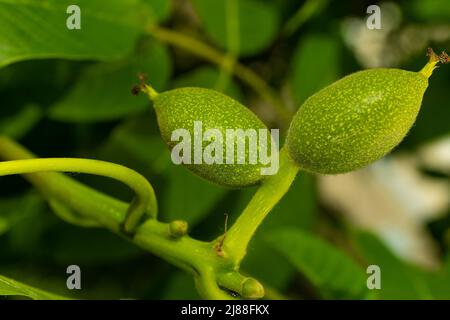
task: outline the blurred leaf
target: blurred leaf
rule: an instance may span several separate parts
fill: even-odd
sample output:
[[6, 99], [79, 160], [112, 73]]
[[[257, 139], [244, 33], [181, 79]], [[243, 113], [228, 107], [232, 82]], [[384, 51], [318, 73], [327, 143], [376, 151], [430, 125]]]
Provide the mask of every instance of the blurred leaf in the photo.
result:
[[[267, 238], [271, 234], [274, 229], [282, 227], [293, 226], [304, 229], [310, 229], [314, 223], [316, 212], [316, 199], [313, 180], [311, 175], [304, 173], [300, 173], [289, 191], [280, 202], [267, 217], [252, 240], [250, 244], [248, 253], [243, 262], [243, 268], [253, 276], [262, 280], [269, 285], [279, 290], [284, 290], [289, 283], [296, 270], [294, 266], [282, 257], [280, 253], [269, 245]], [[245, 198], [248, 203], [250, 195]]]
[[438, 273], [428, 273], [401, 260], [397, 257], [375, 236], [367, 232], [360, 231], [356, 235], [356, 242], [361, 253], [364, 257], [369, 265], [379, 265], [381, 272], [381, 290], [377, 290], [381, 299], [450, 299], [450, 272], [444, 268]]
[[106, 230], [86, 229], [79, 228], [68, 225], [61, 226], [53, 231], [53, 236], [57, 241], [47, 246], [48, 250], [51, 254], [52, 258], [60, 264], [65, 265], [72, 263], [74, 260], [79, 265], [89, 266], [96, 265], [103, 265], [107, 266], [122, 261], [127, 261], [140, 256], [143, 252], [141, 249], [123, 239], [120, 238]]
[[[117, 128], [101, 151], [102, 158], [106, 157], [111, 161], [124, 163], [143, 173], [149, 173], [158, 174], [163, 181], [163, 186], [155, 188], [161, 207], [160, 211], [164, 220], [184, 219], [192, 225], [198, 222], [210, 212], [212, 208], [225, 194], [228, 190], [212, 184], [202, 179], [190, 172], [184, 167], [172, 164], [170, 157], [170, 152], [160, 137], [155, 120], [148, 117], [138, 117], [124, 123]], [[152, 122], [156, 126], [152, 128]], [[201, 201], [197, 200], [200, 195]]]
[[146, 115], [144, 116], [133, 117], [116, 127], [100, 151], [101, 157], [110, 161], [125, 163], [134, 168], [142, 170], [159, 171], [161, 167], [165, 167], [170, 160], [166, 146], [160, 136], [155, 119]]
[[[236, 52], [243, 56], [253, 55], [268, 47], [274, 39], [279, 27], [279, 16], [276, 6], [267, 1], [253, 0], [193, 0], [194, 6], [204, 25], [204, 29], [214, 42], [228, 51], [232, 52]], [[237, 30], [237, 34], [233, 34], [233, 30]]]
[[4, 134], [12, 138], [17, 139], [21, 138], [32, 129], [37, 122], [41, 119], [42, 114], [41, 110], [38, 106], [34, 105], [27, 105], [16, 114], [8, 117], [2, 117], [0, 120], [0, 134]]
[[[73, 61], [54, 59], [48, 59], [46, 60], [37, 60], [21, 61], [0, 69], [0, 88], [2, 95], [7, 94], [11, 91], [17, 88], [21, 88], [21, 93], [27, 93], [26, 98], [34, 88], [38, 87], [42, 93], [43, 90], [56, 89], [63, 89], [66, 84], [73, 78], [74, 73], [82, 66], [88, 62]], [[16, 96], [15, 99], [24, 98], [21, 96]]]
[[172, 275], [168, 281], [167, 285], [161, 298], [165, 300], [199, 300], [200, 298], [195, 288], [195, 285], [193, 277], [185, 272], [177, 271]]
[[260, 229], [269, 232], [275, 228], [285, 226], [296, 226], [305, 229], [309, 229], [313, 227], [315, 220], [317, 211], [316, 194], [314, 179], [313, 175], [304, 172], [300, 172], [289, 190], [283, 198], [272, 211]]
[[176, 219], [184, 219], [192, 226], [199, 222], [203, 218], [210, 213], [213, 207], [225, 194], [228, 191], [222, 187], [217, 186], [210, 183], [193, 174], [184, 167], [170, 163], [165, 172], [165, 176], [167, 185], [162, 196], [162, 209], [164, 213], [164, 218], [168, 221]]
[[426, 298], [430, 299], [441, 300], [450, 300], [450, 271], [448, 267], [445, 268], [436, 273], [424, 273], [424, 279], [428, 286], [430, 293], [430, 295]]
[[186, 87], [192, 86], [205, 88], [209, 88], [221, 91], [226, 94], [232, 97], [241, 102], [244, 100], [242, 92], [240, 88], [235, 82], [229, 81], [223, 90], [221, 90], [218, 87], [221, 75], [220, 71], [212, 67], [206, 66], [204, 67], [200, 67], [194, 70], [184, 74], [178, 77], [174, 80], [173, 87], [177, 88]]
[[285, 227], [273, 231], [268, 237], [269, 243], [283, 255], [303, 274], [317, 287], [321, 290], [321, 294], [335, 298], [361, 298], [365, 297], [367, 293], [366, 282], [366, 276], [361, 267], [359, 266], [338, 249], [319, 238], [309, 233], [297, 228], [289, 227]]
[[50, 293], [24, 284], [1, 275], [0, 276], [0, 296], [22, 296], [30, 298], [34, 300], [56, 300], [67, 299], [67, 298]]
[[405, 140], [404, 145], [410, 146], [415, 148], [419, 145], [450, 133], [449, 121], [450, 117], [450, 103], [448, 91], [450, 75], [450, 70], [449, 65], [444, 65], [436, 71], [430, 79], [430, 84], [425, 94], [419, 116], [418, 116], [417, 120]]
[[417, 290], [417, 279], [410, 268], [390, 252], [379, 239], [369, 233], [363, 232], [358, 232], [357, 237], [357, 244], [360, 249], [361, 253], [364, 257], [369, 265], [379, 265], [381, 272], [381, 277], [382, 288], [380, 291], [380, 296], [385, 299], [420, 299], [429, 294], [427, 293], [420, 294]]
[[29, 193], [22, 196], [11, 197], [7, 198], [0, 198], [0, 235], [7, 232], [23, 219], [26, 219], [28, 216], [33, 215], [40, 210], [40, 205], [42, 205], [43, 201], [37, 194], [33, 193]]
[[292, 90], [295, 100], [299, 105], [304, 102], [307, 98], [327, 85], [330, 84], [338, 78], [339, 74], [340, 55], [338, 42], [331, 37], [325, 35], [313, 34], [307, 36], [301, 40], [294, 53], [292, 64], [292, 71], [290, 79]]
[[171, 7], [171, 0], [140, 0], [151, 8], [151, 12], [150, 15], [154, 16], [155, 21], [160, 22], [167, 20], [170, 15]]
[[413, 0], [409, 8], [413, 13], [417, 17], [423, 19], [429, 20], [433, 22], [437, 22], [439, 21], [448, 23], [450, 18], [450, 8], [448, 0]]
[[0, 235], [4, 233], [9, 229], [10, 225], [10, 223], [7, 218], [0, 216]]
[[[15, 204], [19, 211], [18, 215], [20, 219], [15, 220], [7, 235], [7, 244], [13, 254], [17, 256], [23, 256], [30, 260], [37, 256], [48, 253], [47, 248], [45, 248], [45, 242], [44, 235], [53, 225], [59, 221], [48, 209], [43, 198], [36, 194], [29, 194], [30, 199], [24, 198], [27, 200], [18, 200]], [[18, 211], [10, 211], [14, 213]]]
[[[87, 0], [46, 0], [40, 1], [18, 0], [0, 0], [0, 41], [2, 45], [0, 51], [0, 67], [17, 61], [31, 59], [53, 58], [110, 60], [122, 57], [131, 51], [143, 25], [143, 16], [137, 0], [110, 0], [107, 4], [103, 2]], [[66, 12], [68, 5], [78, 5], [81, 10], [81, 30], [69, 30], [66, 26], [66, 21], [69, 16]]]
[[131, 88], [138, 82], [137, 73], [142, 72], [149, 74], [149, 80], [157, 90], [164, 88], [171, 73], [171, 63], [166, 47], [156, 42], [152, 41], [145, 50], [129, 60], [113, 64], [98, 64], [87, 69], [80, 77], [72, 90], [60, 101], [51, 107], [49, 116], [54, 119], [71, 122], [91, 122], [112, 120], [144, 110], [149, 107], [150, 101], [145, 95], [135, 96], [131, 95]]
[[[83, 67], [89, 64], [88, 62], [73, 61], [52, 59], [53, 60], [33, 60], [23, 61], [12, 64], [0, 69], [0, 96], [1, 103], [0, 114], [0, 118], [8, 118], [14, 116], [32, 105], [40, 108], [35, 110], [41, 114], [35, 118], [38, 120], [44, 115], [44, 110], [50, 105], [61, 98], [65, 91], [74, 81], [78, 76]], [[26, 115], [26, 119], [32, 119], [31, 112], [27, 109]], [[42, 124], [43, 121], [37, 121], [36, 125]]]

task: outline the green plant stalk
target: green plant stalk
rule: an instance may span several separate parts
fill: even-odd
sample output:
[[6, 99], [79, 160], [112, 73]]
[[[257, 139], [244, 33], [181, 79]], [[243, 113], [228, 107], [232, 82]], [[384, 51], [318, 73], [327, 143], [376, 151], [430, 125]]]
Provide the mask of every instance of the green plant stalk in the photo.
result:
[[[77, 166], [69, 168], [67, 159], [33, 159], [34, 155], [7, 137], [0, 136], [0, 158], [11, 161], [0, 162], [0, 176], [15, 174], [23, 174], [26, 179], [41, 191], [44, 197], [50, 202], [54, 201], [66, 207], [78, 215], [78, 218], [93, 221], [167, 261], [190, 273], [194, 276], [199, 293], [206, 299], [233, 299], [231, 295], [221, 288], [231, 291], [242, 289], [242, 278], [229, 261], [217, 253], [214, 242], [204, 242], [193, 239], [186, 235], [176, 238], [171, 237], [170, 224], [157, 221], [152, 218], [139, 225], [133, 234], [124, 232], [122, 225], [127, 215], [128, 204], [86, 186], [60, 173], [43, 171], [53, 171], [58, 170], [76, 172], [79, 168], [85, 172], [97, 174], [103, 171], [79, 166], [86, 163], [69, 162]], [[253, 291], [243, 298], [255, 297]], [[228, 277], [221, 277], [222, 273], [235, 275]], [[112, 178], [122, 178], [113, 173]], [[262, 297], [260, 291], [258, 297]], [[238, 294], [243, 294], [237, 290]], [[114, 166], [109, 169], [117, 168]]]
[[237, 61], [237, 54], [239, 50], [240, 43], [239, 30], [238, 7], [237, 0], [230, 0], [226, 2], [226, 16], [230, 18], [226, 20], [227, 38], [227, 43], [228, 51], [226, 54], [227, 60], [231, 65], [226, 68], [221, 68], [219, 76], [214, 88], [219, 91], [223, 91], [231, 80], [233, 65], [235, 65]]
[[316, 15], [322, 10], [329, 4], [329, 0], [306, 0], [303, 4], [296, 12], [287, 22], [284, 26], [283, 31], [283, 35], [290, 36], [298, 30], [309, 20]]
[[225, 256], [230, 258], [238, 267], [246, 254], [248, 245], [257, 229], [264, 220], [267, 215], [281, 199], [289, 189], [300, 169], [292, 160], [288, 154], [287, 150], [283, 148], [280, 152], [280, 167], [278, 172], [264, 180], [252, 199], [233, 225], [220, 241], [222, 241], [222, 249]]

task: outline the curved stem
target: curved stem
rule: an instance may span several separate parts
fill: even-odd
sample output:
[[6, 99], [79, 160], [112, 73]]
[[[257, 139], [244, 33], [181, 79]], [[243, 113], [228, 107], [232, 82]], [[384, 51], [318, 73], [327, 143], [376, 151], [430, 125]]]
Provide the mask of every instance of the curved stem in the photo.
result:
[[238, 266], [246, 254], [248, 245], [254, 234], [267, 215], [280, 200], [289, 189], [299, 170], [299, 168], [291, 159], [285, 149], [280, 150], [280, 167], [278, 173], [265, 179], [247, 206], [227, 233], [222, 245], [222, 250], [226, 256], [231, 258], [234, 262]]
[[[124, 229], [128, 232], [132, 232], [144, 214], [146, 213], [155, 218], [157, 214], [157, 203], [153, 188], [147, 180], [140, 174], [126, 167], [116, 164], [97, 160], [70, 158], [50, 158], [44, 159], [39, 159], [11, 160], [13, 161], [0, 162], [0, 176], [16, 174], [27, 174], [41, 172], [73, 172], [98, 175], [111, 178], [121, 182], [130, 187], [136, 194], [136, 198], [132, 202], [128, 208], [124, 223]], [[20, 151], [17, 145], [12, 141], [5, 137], [0, 137], [0, 147], [4, 153], [8, 152]]]
[[[252, 285], [242, 286], [239, 282], [241, 277], [233, 267], [231, 261], [217, 254], [213, 242], [205, 242], [193, 239], [187, 235], [174, 238], [169, 223], [160, 222], [155, 219], [149, 219], [138, 226], [133, 234], [125, 233], [121, 226], [127, 214], [128, 204], [97, 191], [63, 174], [49, 171], [74, 171], [104, 175], [126, 183], [133, 189], [138, 189], [140, 193], [144, 190], [150, 190], [142, 180], [135, 172], [122, 166], [90, 160], [78, 159], [66, 159], [62, 162], [57, 159], [29, 159], [35, 156], [15, 142], [5, 137], [0, 136], [0, 158], [8, 160], [21, 158], [26, 160], [19, 160], [0, 162], [0, 175], [21, 174], [41, 191], [46, 199], [51, 203], [55, 200], [59, 205], [74, 211], [82, 217], [107, 228], [137, 245], [190, 273], [195, 277], [199, 291], [204, 298], [211, 299], [230, 299], [234, 298], [228, 291], [235, 291], [244, 298], [262, 298], [261, 290], [262, 286], [256, 280], [246, 277], [247, 283]], [[235, 273], [233, 277], [220, 277], [222, 273]], [[92, 168], [93, 164], [101, 164], [102, 169]]]
[[179, 47], [205, 59], [217, 65], [221, 68], [233, 74], [248, 85], [273, 107], [280, 120], [283, 125], [289, 122], [292, 116], [291, 112], [285, 106], [282, 100], [268, 84], [252, 70], [233, 60], [232, 56], [226, 55], [201, 41], [183, 34], [161, 27], [152, 25], [148, 27], [148, 33], [163, 42]]
[[[198, 277], [196, 277], [196, 286], [198, 290], [201, 295], [208, 295], [210, 299], [217, 300], [233, 299], [234, 297], [224, 291], [219, 287], [217, 281], [215, 269], [208, 267], [201, 269]], [[230, 291], [232, 290], [230, 287]]]

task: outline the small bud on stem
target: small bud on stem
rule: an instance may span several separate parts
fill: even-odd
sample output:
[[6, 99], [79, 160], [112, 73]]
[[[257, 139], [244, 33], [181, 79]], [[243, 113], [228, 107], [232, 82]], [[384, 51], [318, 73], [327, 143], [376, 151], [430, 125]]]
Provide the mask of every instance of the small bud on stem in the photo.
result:
[[182, 220], [176, 220], [169, 223], [169, 233], [170, 237], [175, 238], [179, 238], [187, 234], [188, 228], [188, 224], [186, 221]]
[[265, 292], [264, 288], [260, 282], [253, 278], [250, 278], [250, 277], [245, 279], [242, 285], [242, 292], [241, 294], [243, 298], [248, 299], [260, 299], [264, 297], [265, 293]]

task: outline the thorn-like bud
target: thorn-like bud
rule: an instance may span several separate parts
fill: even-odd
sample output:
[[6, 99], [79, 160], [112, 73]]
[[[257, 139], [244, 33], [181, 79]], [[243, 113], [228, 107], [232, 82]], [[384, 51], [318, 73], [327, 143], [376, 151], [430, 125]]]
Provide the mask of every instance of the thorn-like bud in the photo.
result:
[[188, 228], [188, 224], [186, 221], [182, 220], [175, 220], [169, 223], [169, 236], [173, 238], [179, 238], [187, 234]]
[[265, 293], [265, 292], [264, 288], [260, 282], [253, 278], [249, 277], [250, 278], [246, 278], [242, 284], [242, 290], [241, 294], [244, 299], [260, 299], [264, 297]]

